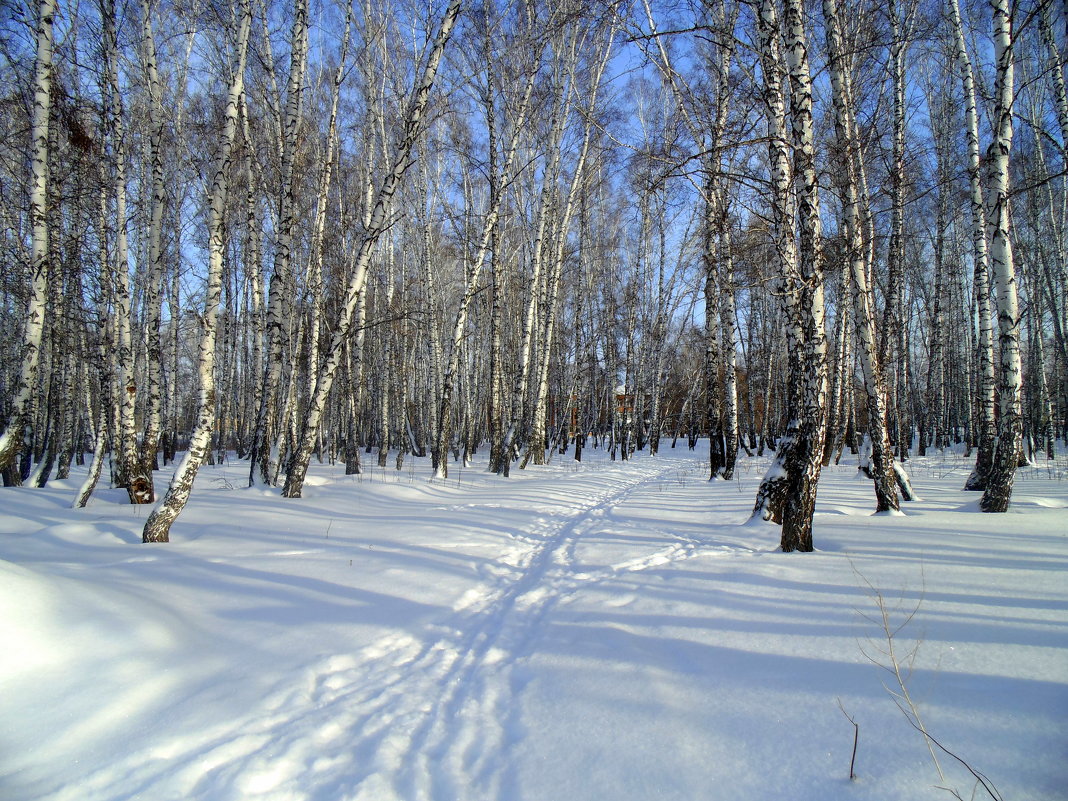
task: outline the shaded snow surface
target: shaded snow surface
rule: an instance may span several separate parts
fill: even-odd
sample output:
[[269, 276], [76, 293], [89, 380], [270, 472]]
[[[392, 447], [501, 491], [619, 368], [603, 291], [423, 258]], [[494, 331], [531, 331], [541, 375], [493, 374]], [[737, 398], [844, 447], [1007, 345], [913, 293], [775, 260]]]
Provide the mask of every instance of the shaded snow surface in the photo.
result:
[[[824, 470], [815, 527], [816, 554], [777, 553], [778, 528], [766, 523], [744, 525], [766, 460], [743, 460], [737, 481], [705, 481], [706, 447], [613, 463], [596, 450], [501, 478], [486, 474], [483, 461], [433, 482], [426, 462], [346, 477], [341, 466], [313, 466], [304, 500], [284, 500], [274, 491], [242, 488], [247, 464], [206, 467], [168, 546], [139, 544], [146, 509], [126, 506], [122, 492], [101, 490], [86, 510], [68, 509], [82, 476], [38, 490], [0, 489], [0, 795], [5, 801], [147, 799], [331, 801], [551, 801], [676, 799], [826, 801], [946, 798], [923, 740], [887, 695], [886, 643], [872, 586], [882, 594], [892, 628], [915, 616], [895, 637], [895, 653], [914, 659], [907, 687], [932, 735], [990, 779], [1006, 799], [1068, 799], [1068, 469], [1064, 459], [1020, 472], [1009, 514], [978, 514], [977, 496], [959, 491], [970, 465], [949, 453], [909, 463], [920, 500], [899, 516], [873, 516], [872, 486], [847, 465]], [[951, 757], [940, 755], [947, 784], [969, 799], [975, 782]], [[855, 783], [847, 779], [854, 733], [837, 700], [860, 726]]]

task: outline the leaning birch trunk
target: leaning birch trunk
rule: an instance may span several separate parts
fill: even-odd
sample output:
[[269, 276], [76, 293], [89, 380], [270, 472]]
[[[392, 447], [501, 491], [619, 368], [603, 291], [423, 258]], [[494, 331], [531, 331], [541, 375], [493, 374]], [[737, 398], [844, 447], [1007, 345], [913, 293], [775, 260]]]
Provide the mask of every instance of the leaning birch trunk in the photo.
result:
[[251, 19], [251, 11], [248, 0], [243, 1], [237, 39], [236, 63], [229, 87], [220, 144], [211, 185], [209, 213], [209, 254], [207, 283], [198, 364], [200, 391], [197, 425], [191, 437], [188, 451], [176, 469], [165, 496], [146, 522], [142, 537], [144, 542], [168, 542], [170, 527], [184, 508], [190, 494], [199, 467], [210, 447], [216, 407], [214, 372], [218, 315], [221, 298], [224, 251], [224, 219], [233, 144], [237, 125], [239, 99], [243, 91], [243, 80]]
[[826, 21], [827, 41], [836, 129], [843, 160], [841, 173], [844, 186], [843, 211], [845, 234], [847, 243], [853, 312], [868, 408], [868, 431], [872, 444], [872, 476], [876, 492], [876, 512], [897, 511], [900, 507], [896, 484], [893, 454], [887, 427], [885, 387], [877, 348], [872, 293], [867, 281], [868, 268], [866, 264], [857, 176], [857, 167], [861, 154], [852, 115], [851, 91], [844, 63], [841, 29], [836, 0], [823, 0], [823, 13]]
[[299, 0], [295, 4], [295, 13], [291, 36], [291, 59], [281, 143], [281, 183], [278, 196], [278, 213], [274, 263], [268, 295], [267, 316], [267, 362], [265, 366], [255, 434], [252, 444], [249, 484], [261, 483], [270, 485], [277, 470], [273, 445], [286, 421], [278, 416], [278, 400], [284, 364], [284, 347], [293, 307], [292, 246], [294, 230], [294, 162], [301, 117], [301, 101], [308, 44], [308, 0]]
[[[843, 429], [845, 389], [850, 376], [846, 361], [847, 345], [849, 337], [848, 314], [848, 304], [839, 304], [835, 327], [836, 333], [834, 372], [830, 399], [824, 448], [823, 465], [828, 466], [841, 440], [840, 433]], [[843, 294], [848, 291], [849, 281], [848, 275], [843, 273], [841, 280], [841, 290]]]
[[963, 489], [977, 491], [985, 490], [994, 455], [996, 432], [995, 406], [996, 400], [996, 385], [994, 361], [993, 326], [990, 296], [990, 275], [986, 211], [981, 176], [981, 162], [975, 89], [972, 65], [967, 49], [957, 0], [949, 0], [948, 5], [954, 28], [955, 59], [962, 78], [965, 107], [965, 127], [968, 149], [968, 169], [971, 201], [974, 274], [974, 291], [978, 308], [979, 345], [977, 452], [975, 466]]
[[443, 51], [449, 39], [459, 12], [459, 0], [452, 0], [445, 13], [406, 113], [403, 138], [395, 151], [390, 169], [384, 177], [374, 201], [354, 262], [354, 268], [343, 298], [340, 314], [333, 327], [329, 346], [324, 351], [324, 358], [317, 372], [316, 391], [305, 411], [296, 450], [290, 463], [283, 491], [284, 497], [300, 497], [322, 415], [350, 330], [355, 309], [365, 284], [371, 257], [378, 240], [389, 224], [387, 210], [408, 166], [411, 151], [421, 131], [423, 114], [429, 99]]
[[107, 437], [107, 408], [102, 402], [101, 407], [97, 414], [96, 427], [93, 443], [93, 455], [87, 475], [80, 488], [72, 504], [72, 508], [85, 508], [99, 480], [105, 456]]
[[[111, 383], [108, 373], [110, 332], [111, 323], [108, 310], [109, 301], [108, 297], [109, 291], [106, 287], [97, 304], [98, 310], [100, 333], [96, 348], [96, 362], [95, 367], [99, 376], [100, 395], [95, 420], [95, 429], [93, 445], [93, 455], [87, 475], [80, 488], [71, 508], [82, 508], [86, 506], [98, 483], [106, 456], [111, 400], [110, 401]], [[92, 416], [92, 404], [90, 396], [87, 400], [87, 413]]]
[[1013, 65], [1013, 40], [1009, 0], [992, 0], [996, 75], [994, 95], [994, 139], [988, 151], [991, 204], [993, 213], [990, 257], [997, 308], [1000, 359], [998, 381], [999, 412], [996, 451], [980, 506], [984, 512], [1003, 512], [1007, 510], [1022, 442], [1022, 423], [1021, 406], [1022, 372], [1019, 336], [1020, 314], [1010, 232], [1009, 203], [1009, 164], [1013, 130], [1012, 121], [1014, 84]]
[[21, 368], [12, 393], [12, 411], [6, 427], [0, 437], [0, 471], [4, 471], [14, 463], [22, 444], [24, 431], [32, 405], [43, 332], [49, 273], [49, 249], [48, 200], [49, 120], [51, 104], [53, 39], [53, 22], [56, 11], [56, 0], [41, 0], [38, 5], [37, 48], [35, 63], [34, 101], [31, 138], [31, 166], [30, 219], [32, 230], [31, 261], [31, 283], [23, 336], [23, 351]]

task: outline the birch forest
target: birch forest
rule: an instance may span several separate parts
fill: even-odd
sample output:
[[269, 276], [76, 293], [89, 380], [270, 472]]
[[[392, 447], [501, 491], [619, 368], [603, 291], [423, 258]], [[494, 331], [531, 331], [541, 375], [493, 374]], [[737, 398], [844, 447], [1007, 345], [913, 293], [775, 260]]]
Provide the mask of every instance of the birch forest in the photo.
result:
[[241, 460], [249, 481], [299, 499], [312, 462], [344, 463], [347, 474], [426, 458], [441, 479], [482, 450], [503, 482], [513, 471], [602, 449], [618, 460], [711, 439], [708, 478], [730, 482], [741, 459], [773, 453], [752, 514], [782, 525], [782, 550], [813, 550], [813, 511], [821, 466], [851, 459], [870, 478], [872, 510], [908, 510], [910, 456], [959, 447], [975, 464], [967, 485], [988, 512], [1005, 512], [1018, 466], [1053, 457], [1055, 440], [1068, 437], [1068, 116], [1066, 7], [1053, 0], [308, 0], [4, 0], [0, 36], [0, 461], [4, 485], [40, 486], [88, 464], [79, 506], [102, 484], [125, 488], [132, 504], [153, 504], [143, 541], [166, 542], [202, 463]]

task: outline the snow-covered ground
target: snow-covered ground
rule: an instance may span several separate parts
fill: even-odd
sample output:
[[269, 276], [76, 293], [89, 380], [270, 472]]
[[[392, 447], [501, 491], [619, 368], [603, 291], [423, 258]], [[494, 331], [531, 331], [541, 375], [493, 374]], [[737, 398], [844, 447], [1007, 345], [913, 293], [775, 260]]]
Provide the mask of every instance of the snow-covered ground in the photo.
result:
[[[68, 508], [82, 475], [41, 490], [0, 489], [0, 799], [120, 799], [483, 800], [682, 799], [823, 801], [946, 798], [927, 746], [898, 708], [876, 592], [881, 593], [901, 665], [915, 657], [906, 685], [930, 733], [1012, 799], [1068, 799], [1068, 464], [1063, 460], [1020, 471], [1009, 514], [982, 515], [975, 495], [959, 491], [968, 467], [959, 457], [941, 454], [909, 464], [920, 499], [902, 516], [872, 516], [872, 489], [851, 464], [824, 470], [815, 527], [816, 554], [777, 553], [778, 529], [766, 523], [744, 525], [766, 460], [742, 460], [737, 482], [705, 481], [705, 449], [693, 452], [680, 448], [620, 463], [587, 449], [581, 466], [566, 458], [502, 478], [485, 474], [483, 461], [433, 482], [425, 460], [347, 478], [341, 466], [313, 466], [304, 500], [242, 487], [248, 467], [238, 463], [205, 469], [168, 545], [140, 545], [146, 509], [127, 506], [120, 491], [101, 490], [85, 511]], [[948, 785], [970, 798], [975, 782], [955, 759], [936, 750]], [[859, 724], [855, 782], [848, 779], [854, 731], [839, 705]]]

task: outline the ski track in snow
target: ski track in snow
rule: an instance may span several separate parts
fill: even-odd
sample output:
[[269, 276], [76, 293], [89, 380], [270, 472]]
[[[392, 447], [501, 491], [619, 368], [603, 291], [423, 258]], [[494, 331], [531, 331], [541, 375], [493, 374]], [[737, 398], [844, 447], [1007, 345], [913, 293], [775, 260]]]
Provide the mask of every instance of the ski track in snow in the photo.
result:
[[[190, 760], [190, 793], [198, 795], [220, 782], [242, 795], [262, 795], [302, 776], [300, 785], [325, 787], [309, 777], [319, 773], [335, 775], [338, 764], [347, 761], [346, 784], [332, 791], [368, 800], [394, 796], [415, 801], [499, 797], [507, 783], [508, 752], [522, 737], [517, 698], [527, 680], [518, 665], [532, 650], [542, 622], [557, 603], [586, 587], [631, 572], [653, 568], [703, 553], [702, 544], [688, 536], [656, 530], [666, 543], [649, 554], [594, 569], [577, 564], [576, 548], [584, 537], [608, 527], [612, 510], [677, 468], [677, 464], [648, 462], [614, 469], [609, 488], [557, 512], [538, 515], [512, 538], [525, 547], [514, 549], [482, 575], [485, 581], [464, 593], [451, 613], [431, 624], [423, 641], [404, 633], [389, 633], [352, 656], [334, 655], [307, 671], [301, 687], [280, 688], [266, 700], [267, 716], [252, 725], [243, 725], [241, 735], [222, 731], [211, 746]], [[466, 504], [469, 513], [480, 505]]]

